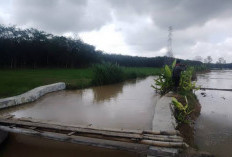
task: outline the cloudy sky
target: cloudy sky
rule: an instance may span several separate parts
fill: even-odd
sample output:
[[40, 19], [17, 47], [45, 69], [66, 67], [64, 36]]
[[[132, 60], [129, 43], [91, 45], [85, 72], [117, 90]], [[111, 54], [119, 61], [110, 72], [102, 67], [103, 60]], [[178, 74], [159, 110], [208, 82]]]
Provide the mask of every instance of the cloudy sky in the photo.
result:
[[175, 57], [186, 59], [192, 59], [196, 56], [201, 56], [204, 58], [210, 54], [215, 62], [219, 57], [224, 57], [228, 62], [232, 62], [232, 0], [0, 0], [0, 24], [11, 25], [16, 25], [23, 28], [33, 27], [42, 30], [59, 35], [74, 36], [79, 36], [83, 41], [96, 46], [96, 48], [104, 51], [108, 53], [115, 53], [150, 57], [157, 56], [161, 56], [165, 55], [167, 51], [168, 27], [173, 25], [173, 52]]

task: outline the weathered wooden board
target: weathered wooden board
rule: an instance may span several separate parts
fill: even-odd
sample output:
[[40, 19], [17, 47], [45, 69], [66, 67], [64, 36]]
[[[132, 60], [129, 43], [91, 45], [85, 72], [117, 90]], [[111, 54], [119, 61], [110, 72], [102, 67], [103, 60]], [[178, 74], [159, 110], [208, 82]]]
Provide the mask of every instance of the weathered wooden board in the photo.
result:
[[163, 131], [158, 132], [148, 131], [119, 130], [113, 129], [112, 130], [108, 129], [99, 129], [97, 128], [72, 125], [65, 125], [58, 123], [47, 122], [31, 119], [26, 118], [22, 119], [11, 119], [8, 118], [4, 119], [0, 119], [0, 125], [2, 129], [6, 129], [10, 130], [11, 129], [14, 131], [18, 129], [25, 131], [29, 134], [39, 136], [43, 136], [47, 134], [60, 134], [72, 139], [73, 137], [80, 136], [92, 138], [123, 142], [143, 144], [152, 146], [165, 147], [177, 147], [182, 148], [188, 146], [183, 142], [183, 138], [177, 135], [180, 132], [175, 131], [171, 131], [167, 132]]
[[121, 150], [128, 151], [136, 152], [142, 156], [146, 156], [148, 153], [148, 147], [149, 146], [135, 143], [130, 143], [117, 141], [113, 141], [109, 140], [92, 138], [87, 137], [77, 136], [70, 135], [70, 136], [58, 133], [44, 132], [41, 133], [34, 130], [28, 129], [14, 128], [10, 128], [7, 126], [0, 126], [0, 130], [4, 130], [4, 131], [22, 134], [34, 136], [47, 138], [48, 139], [55, 140], [63, 142], [67, 142], [85, 145], [89, 146], [93, 146], [97, 147], [106, 148], [117, 150]]
[[212, 88], [200, 88], [200, 90], [214, 90], [227, 91], [232, 91], [232, 89], [226, 89]]
[[137, 139], [142, 139], [142, 135], [141, 134], [129, 133], [112, 131], [100, 130], [89, 128], [83, 128], [71, 126], [64, 126], [52, 124], [48, 124], [44, 123], [23, 121], [15, 120], [4, 119], [0, 119], [0, 125], [4, 125], [2, 124], [9, 125], [15, 125], [23, 127], [36, 127], [38, 131], [39, 127], [40, 128], [52, 130], [57, 130], [61, 132], [74, 132], [79, 133], [92, 134], [105, 136], [116, 137], [126, 138]]

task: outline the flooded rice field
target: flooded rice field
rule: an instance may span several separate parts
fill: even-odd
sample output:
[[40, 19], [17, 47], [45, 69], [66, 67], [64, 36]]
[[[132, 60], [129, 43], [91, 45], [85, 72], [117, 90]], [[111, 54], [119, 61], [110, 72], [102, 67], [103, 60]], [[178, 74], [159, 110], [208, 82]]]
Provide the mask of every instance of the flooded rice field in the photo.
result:
[[[29, 117], [42, 120], [46, 120], [60, 122], [68, 124], [73, 124], [109, 128], [138, 129], [151, 129], [155, 105], [159, 97], [151, 87], [154, 77], [148, 77], [145, 79], [140, 79], [132, 80], [117, 84], [72, 91], [61, 91], [48, 94], [35, 102], [7, 109], [0, 111], [0, 115], [9, 114], [15, 115], [16, 118], [25, 117]], [[110, 150], [65, 143], [15, 134], [10, 134], [9, 138], [0, 150], [0, 156], [21, 156], [66, 156], [125, 156], [136, 156], [136, 154], [126, 152]], [[67, 151], [67, 154], [62, 153]]]
[[[208, 90], [204, 91], [197, 91], [196, 93], [199, 100], [202, 106], [201, 113], [196, 123], [195, 128], [196, 129], [195, 136], [195, 141], [200, 150], [208, 151], [218, 157], [231, 157], [232, 155], [232, 96], [232, 92], [228, 91], [215, 91]], [[198, 84], [204, 87], [226, 89], [232, 89], [232, 70], [214, 70], [209, 73], [203, 74], [198, 74]]]
[[67, 91], [61, 91], [53, 93], [48, 94], [35, 102], [4, 110], [0, 114], [10, 114], [15, 115], [16, 118], [25, 117], [30, 117], [36, 119], [53, 121], [60, 122], [68, 124], [89, 125], [97, 127], [115, 128], [138, 129], [151, 129], [154, 112], [154, 105], [158, 97], [155, 93], [151, 86], [153, 82], [153, 77], [149, 77], [145, 79], [140, 79], [128, 81], [122, 83], [111, 85], [90, 88], [81, 90]]

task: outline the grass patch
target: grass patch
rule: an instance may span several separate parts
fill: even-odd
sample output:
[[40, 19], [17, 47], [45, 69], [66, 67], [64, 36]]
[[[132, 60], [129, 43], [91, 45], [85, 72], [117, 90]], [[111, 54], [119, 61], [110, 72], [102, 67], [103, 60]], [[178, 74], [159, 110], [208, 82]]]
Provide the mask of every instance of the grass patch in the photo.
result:
[[88, 69], [40, 69], [32, 70], [34, 69], [13, 70], [0, 70], [0, 97], [5, 97], [17, 95], [32, 89], [36, 87], [48, 84], [59, 82], [64, 82], [68, 84], [69, 85], [75, 85], [79, 86], [86, 85], [90, 85], [93, 75], [92, 71], [89, 67]]
[[[76, 89], [85, 88], [93, 85], [92, 81], [94, 77], [93, 68], [83, 68], [81, 69], [19, 69], [15, 70], [5, 69], [0, 70], [0, 98], [1, 98], [18, 95], [23, 93], [36, 87], [53, 83], [60, 82], [65, 82], [67, 85], [67, 89]], [[125, 73], [125, 75], [129, 75], [125, 78], [130, 78], [129, 76], [132, 76], [131, 72], [132, 73], [136, 73], [136, 77], [154, 75], [158, 73], [160, 69], [150, 68], [122, 68]], [[131, 78], [135, 78], [135, 77], [131, 77]]]
[[161, 73], [161, 69], [159, 68], [144, 67], [142, 68], [138, 67], [140, 68], [136, 67], [127, 67], [125, 68], [124, 66], [123, 71], [124, 71], [126, 76], [125, 75], [126, 79], [131, 79], [139, 77], [144, 77], [149, 76], [153, 75], [151, 76], [159, 75]]
[[94, 85], [102, 85], [115, 83], [120, 82], [124, 80], [124, 76], [125, 74], [123, 70], [123, 68], [118, 65], [109, 63], [105, 63], [103, 64], [97, 64], [93, 66], [93, 72], [94, 76], [93, 77], [93, 81], [92, 81]]

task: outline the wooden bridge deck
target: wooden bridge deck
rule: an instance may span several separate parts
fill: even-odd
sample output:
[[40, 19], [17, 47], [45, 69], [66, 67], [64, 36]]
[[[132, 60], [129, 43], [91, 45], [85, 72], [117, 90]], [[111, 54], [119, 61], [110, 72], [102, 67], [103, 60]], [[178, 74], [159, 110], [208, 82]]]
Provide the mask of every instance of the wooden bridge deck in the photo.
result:
[[[178, 131], [173, 131], [169, 132], [163, 131], [157, 131], [157, 132], [146, 130], [133, 130], [101, 128], [97, 128], [89, 126], [69, 125], [47, 121], [43, 121], [27, 118], [19, 118], [17, 119], [12, 116], [5, 116], [0, 118], [0, 129], [4, 131], [23, 134], [43, 137], [55, 140], [87, 145], [113, 149], [120, 150], [124, 150], [137, 152], [144, 155], [147, 154], [155, 154], [148, 149], [151, 145], [160, 148], [172, 148], [181, 149], [189, 146], [183, 141], [183, 140]], [[156, 153], [167, 153], [165, 152], [155, 152]]]

